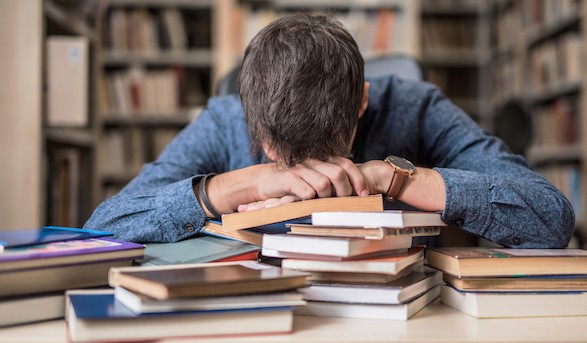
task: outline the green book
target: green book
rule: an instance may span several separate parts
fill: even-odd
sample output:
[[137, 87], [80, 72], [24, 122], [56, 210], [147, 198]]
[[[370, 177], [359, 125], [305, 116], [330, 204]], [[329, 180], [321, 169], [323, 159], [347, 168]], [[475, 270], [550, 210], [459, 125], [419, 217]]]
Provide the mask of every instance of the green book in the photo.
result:
[[147, 244], [144, 255], [144, 259], [137, 261], [142, 265], [166, 265], [175, 264], [202, 263], [232, 259], [249, 259], [254, 258], [260, 249], [259, 246], [239, 241], [203, 234], [193, 238], [173, 243], [157, 243]]

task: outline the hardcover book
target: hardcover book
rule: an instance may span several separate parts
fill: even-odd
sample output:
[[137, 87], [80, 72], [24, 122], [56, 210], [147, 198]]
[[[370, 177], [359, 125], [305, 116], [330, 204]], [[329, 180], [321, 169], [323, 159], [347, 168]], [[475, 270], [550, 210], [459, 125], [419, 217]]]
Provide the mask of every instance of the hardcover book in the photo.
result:
[[376, 228], [380, 227], [389, 228], [430, 227], [442, 227], [447, 226], [442, 220], [441, 213], [437, 212], [410, 211], [394, 210], [388, 210], [376, 212], [354, 212], [350, 211], [344, 212], [331, 212], [316, 210], [312, 212], [312, 224], [318, 226], [364, 227], [371, 228]]
[[115, 298], [119, 302], [135, 313], [150, 313], [173, 312], [203, 310], [223, 310], [253, 308], [281, 307], [298, 306], [306, 304], [301, 293], [293, 292], [275, 292], [256, 294], [251, 294], [232, 296], [207, 297], [199, 298], [187, 298], [160, 300], [135, 292], [129, 291], [122, 287], [115, 287]]
[[252, 261], [239, 261], [237, 262], [222, 262], [202, 264], [195, 264], [130, 268], [113, 268], [109, 275], [109, 284], [113, 287], [120, 286], [132, 291], [141, 293], [157, 299], [215, 296], [224, 296], [242, 294], [248, 294], [288, 290], [307, 286], [307, 274]]
[[587, 275], [555, 275], [533, 276], [495, 277], [473, 277], [459, 278], [445, 273], [444, 278], [446, 282], [455, 288], [466, 291], [496, 291], [519, 292], [526, 292], [531, 291], [535, 292], [562, 291], [578, 291], [587, 292]]
[[296, 314], [314, 316], [340, 317], [353, 318], [381, 319], [396, 320], [407, 320], [440, 296], [440, 284], [420, 296], [408, 302], [402, 304], [390, 305], [360, 304], [344, 303], [326, 302], [310, 301], [304, 306], [296, 308]]
[[442, 282], [442, 273], [431, 268], [426, 268], [422, 271], [416, 271], [386, 284], [347, 283], [327, 282], [312, 282], [310, 286], [299, 291], [304, 295], [304, 300], [315, 301], [388, 305], [404, 303], [422, 294]]
[[445, 304], [470, 315], [480, 318], [534, 317], [563, 316], [583, 316], [587, 315], [587, 293], [579, 292], [554, 292], [542, 293], [527, 292], [523, 293], [517, 292], [513, 293], [505, 292], [471, 292], [459, 291], [447, 285], [442, 285], [441, 301]]
[[353, 260], [339, 261], [312, 260], [298, 259], [286, 259], [282, 260], [282, 268], [300, 270], [310, 272], [333, 272], [356, 273], [369, 273], [394, 275], [400, 272], [407, 267], [423, 259], [424, 251], [424, 247], [418, 246], [410, 248], [407, 252], [398, 254], [393, 254], [386, 256], [381, 256], [371, 257]]
[[64, 317], [65, 310], [64, 291], [61, 292], [47, 293], [0, 299], [0, 327], [8, 326], [31, 323], [48, 320], [62, 318]]
[[322, 211], [383, 211], [383, 200], [381, 195], [373, 195], [364, 197], [356, 196], [321, 198], [299, 201], [274, 207], [261, 209], [247, 212], [239, 212], [222, 215], [222, 225], [224, 231], [232, 231], [262, 226], [310, 216], [313, 212]]
[[135, 243], [115, 240], [107, 238], [102, 238], [98, 239], [90, 239], [48, 243], [31, 246], [24, 246], [7, 249], [3, 254], [0, 254], [0, 272], [28, 269], [41, 268], [80, 264], [94, 262], [125, 259], [136, 259], [143, 256], [144, 249], [144, 245]]
[[[369, 240], [354, 238], [330, 237], [314, 237], [294, 235], [263, 235], [262, 255], [281, 258], [304, 258], [309, 259], [314, 256], [318, 259], [326, 259], [331, 256], [334, 259], [349, 258], [376, 253], [389, 252], [400, 249], [404, 251], [412, 245], [412, 236], [390, 236], [380, 240]], [[321, 258], [317, 256], [325, 256]]]
[[109, 232], [75, 228], [52, 226], [46, 226], [41, 228], [24, 229], [7, 231], [0, 231], [0, 245], [5, 247], [6, 249], [23, 246], [37, 245], [47, 243], [94, 238], [108, 236], [112, 236], [113, 234]]
[[467, 248], [432, 248], [426, 250], [426, 260], [430, 266], [457, 277], [488, 276], [542, 275], [562, 275], [587, 274], [587, 251], [579, 249], [518, 249], [469, 247]]
[[171, 243], [152, 243], [146, 245], [144, 258], [138, 262], [143, 266], [154, 265], [161, 265], [199, 263], [212, 262], [230, 259], [243, 259], [256, 260], [260, 250], [259, 246], [238, 241], [209, 235], [201, 235], [192, 238], [177, 242]]
[[255, 308], [232, 310], [216, 310], [138, 314], [131, 311], [115, 300], [113, 290], [103, 290], [83, 291], [71, 290], [66, 293], [66, 319], [69, 339], [73, 342], [110, 342], [133, 341], [149, 341], [167, 338], [185, 337], [238, 336], [242, 335], [291, 333], [293, 329], [293, 307]]
[[340, 237], [357, 238], [378, 240], [390, 236], [402, 236], [406, 235], [414, 237], [419, 236], [432, 236], [439, 235], [441, 230], [441, 226], [418, 227], [394, 228], [390, 227], [338, 226], [332, 226], [305, 224], [297, 224], [287, 224], [291, 234], [311, 236], [327, 236]]

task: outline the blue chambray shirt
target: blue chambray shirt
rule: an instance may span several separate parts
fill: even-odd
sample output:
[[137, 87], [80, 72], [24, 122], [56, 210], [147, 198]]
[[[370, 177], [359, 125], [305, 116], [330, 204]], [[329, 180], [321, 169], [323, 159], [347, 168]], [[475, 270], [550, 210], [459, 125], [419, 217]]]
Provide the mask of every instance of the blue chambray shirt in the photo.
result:
[[[501, 140], [486, 133], [437, 89], [428, 83], [403, 80], [391, 76], [371, 80], [368, 109], [360, 122], [353, 148], [353, 161], [358, 163], [393, 155], [405, 157], [418, 166], [433, 168], [441, 174], [446, 187], [446, 207], [442, 215], [444, 222], [505, 246], [524, 248], [561, 248], [567, 246], [574, 228], [574, 215], [571, 205], [564, 195], [539, 174], [533, 171], [523, 157], [512, 154]], [[249, 149], [249, 138], [242, 108], [238, 96], [212, 98], [200, 117], [188, 125], [170, 144], [155, 162], [145, 164], [140, 173], [120, 193], [105, 201], [98, 207], [85, 225], [89, 229], [113, 231], [118, 239], [140, 242], [172, 242], [194, 235], [204, 225], [205, 215], [193, 192], [192, 184], [208, 173], [221, 173], [261, 163], [261, 157], [252, 156]]]

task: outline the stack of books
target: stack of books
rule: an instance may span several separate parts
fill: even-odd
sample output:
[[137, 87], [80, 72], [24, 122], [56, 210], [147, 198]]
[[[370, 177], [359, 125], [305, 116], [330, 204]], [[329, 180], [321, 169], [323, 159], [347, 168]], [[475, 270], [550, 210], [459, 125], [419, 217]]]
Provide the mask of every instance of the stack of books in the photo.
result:
[[442, 286], [441, 301], [447, 305], [478, 318], [571, 316], [587, 315], [587, 251], [579, 249], [528, 249], [478, 248], [444, 248], [430, 249], [426, 251], [426, 260], [429, 265], [443, 272], [446, 285]]
[[64, 291], [71, 288], [93, 287], [107, 285], [109, 268], [113, 267], [130, 266], [134, 259], [143, 257], [144, 245], [103, 238], [111, 233], [71, 228], [51, 227], [43, 228], [0, 232], [0, 240], [5, 248], [0, 254], [0, 327], [34, 322], [64, 317]]
[[66, 295], [68, 334], [72, 342], [88, 342], [92, 341], [111, 342], [134, 340], [154, 340], [177, 337], [250, 335], [255, 334], [280, 334], [292, 332], [294, 307], [306, 304], [302, 295], [296, 290], [307, 285], [307, 273], [292, 271], [254, 261], [237, 261], [196, 264], [117, 268], [111, 268], [108, 283], [115, 289], [109, 290], [92, 290], [68, 291]]
[[439, 213], [398, 211], [381, 211], [377, 212], [316, 212], [311, 215], [312, 224], [289, 224], [290, 232], [286, 234], [263, 235], [262, 255], [281, 259], [281, 268], [310, 272], [310, 286], [301, 290], [308, 304], [297, 309], [297, 313], [305, 315], [407, 320], [439, 296], [442, 274], [430, 268], [423, 268], [423, 247], [412, 246], [412, 237], [438, 235], [443, 224]]

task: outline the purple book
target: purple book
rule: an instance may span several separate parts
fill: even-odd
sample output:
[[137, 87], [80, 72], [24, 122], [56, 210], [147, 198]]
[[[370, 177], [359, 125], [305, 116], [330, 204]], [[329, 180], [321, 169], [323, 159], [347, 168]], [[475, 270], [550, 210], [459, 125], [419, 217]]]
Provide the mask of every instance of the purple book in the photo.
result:
[[144, 249], [144, 245], [135, 243], [122, 241], [106, 238], [93, 238], [91, 239], [77, 240], [61, 242], [56, 242], [24, 247], [9, 248], [0, 254], [0, 272], [27, 269], [41, 268], [116, 260], [131, 259], [137, 259], [143, 256]]

